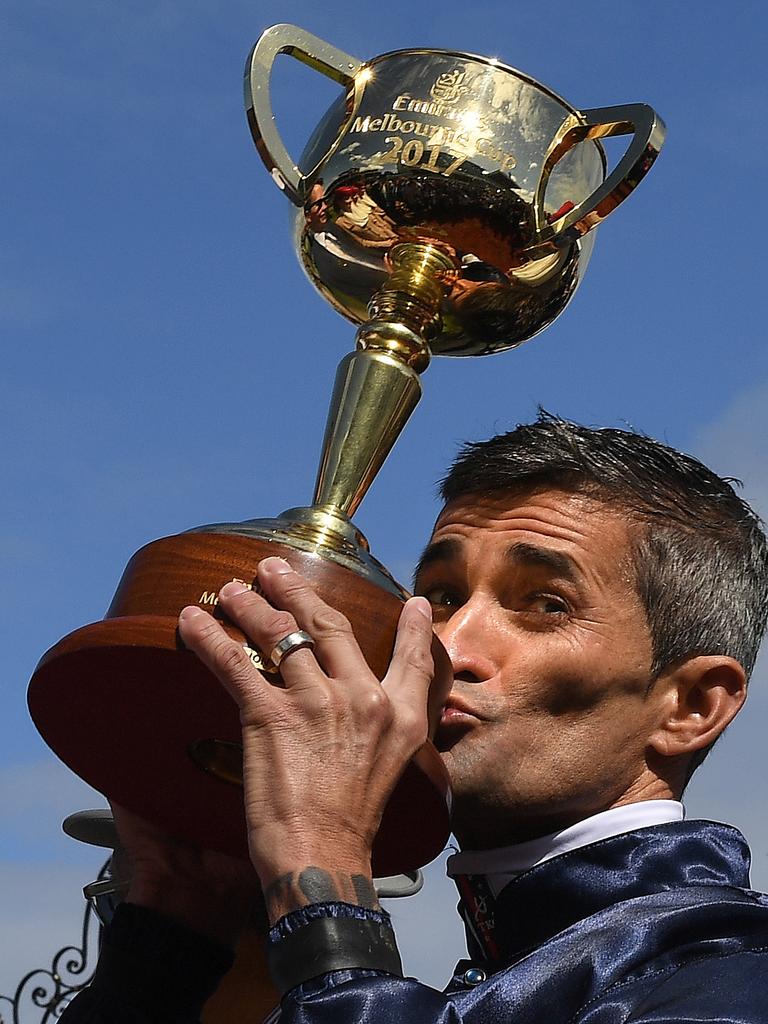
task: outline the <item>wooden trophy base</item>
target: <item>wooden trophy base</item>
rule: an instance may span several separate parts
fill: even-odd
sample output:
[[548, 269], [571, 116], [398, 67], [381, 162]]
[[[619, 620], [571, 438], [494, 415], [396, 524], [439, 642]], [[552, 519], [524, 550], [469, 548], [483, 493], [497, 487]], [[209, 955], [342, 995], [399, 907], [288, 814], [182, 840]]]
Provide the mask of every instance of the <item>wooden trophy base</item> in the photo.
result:
[[[177, 617], [183, 606], [198, 604], [216, 615], [218, 590], [232, 578], [252, 583], [260, 559], [279, 554], [313, 583], [320, 597], [349, 617], [366, 661], [380, 678], [388, 666], [402, 601], [395, 583], [388, 589], [338, 559], [327, 557], [321, 544], [290, 544], [285, 530], [264, 528], [281, 520], [266, 520], [249, 536], [246, 523], [162, 538], [140, 549], [129, 562], [106, 618], [69, 634], [43, 656], [29, 684], [29, 709], [39, 732], [62, 761], [100, 792], [180, 839], [242, 858], [248, 857], [241, 779], [241, 738], [237, 706], [194, 654], [183, 649], [177, 634]], [[377, 877], [415, 870], [438, 856], [449, 836], [449, 790], [445, 767], [430, 742], [414, 755], [389, 801], [373, 851], [372, 870]], [[258, 659], [241, 632], [224, 620], [224, 627]], [[433, 651], [436, 658], [448, 658], [436, 638]], [[324, 768], [318, 760], [318, 780]]]

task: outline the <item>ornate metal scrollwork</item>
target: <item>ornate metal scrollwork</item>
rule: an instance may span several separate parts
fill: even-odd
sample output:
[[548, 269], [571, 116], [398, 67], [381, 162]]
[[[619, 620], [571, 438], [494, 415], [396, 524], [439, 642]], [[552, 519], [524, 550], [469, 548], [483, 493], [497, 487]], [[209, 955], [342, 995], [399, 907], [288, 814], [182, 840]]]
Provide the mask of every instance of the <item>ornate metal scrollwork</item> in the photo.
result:
[[[27, 973], [20, 982], [13, 996], [0, 995], [0, 1024], [51, 1024], [58, 1019], [72, 997], [89, 983], [95, 969], [101, 938], [101, 925], [89, 901], [84, 914], [79, 946], [73, 945], [62, 948], [54, 956], [50, 969], [38, 968]], [[106, 862], [99, 875], [99, 879], [107, 877], [110, 862]]]

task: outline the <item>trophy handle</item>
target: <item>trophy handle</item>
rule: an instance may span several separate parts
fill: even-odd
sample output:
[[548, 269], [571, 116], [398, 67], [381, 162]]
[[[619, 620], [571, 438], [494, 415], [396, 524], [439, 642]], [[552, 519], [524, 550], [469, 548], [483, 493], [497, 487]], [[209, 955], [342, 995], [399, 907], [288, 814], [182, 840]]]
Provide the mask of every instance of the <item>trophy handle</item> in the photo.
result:
[[[664, 122], [652, 108], [645, 104], [629, 104], [586, 110], [566, 118], [556, 135], [545, 158], [535, 195], [534, 206], [538, 239], [542, 242], [554, 241], [559, 244], [581, 236], [600, 223], [634, 190], [653, 164], [662, 146], [666, 132]], [[543, 204], [545, 190], [553, 168], [574, 146], [583, 141], [630, 134], [634, 135], [624, 155], [612, 172], [592, 194], [552, 224], [547, 222]]]
[[279, 54], [287, 54], [344, 86], [348, 87], [354, 83], [356, 73], [362, 68], [363, 62], [302, 29], [290, 24], [278, 24], [266, 30], [256, 43], [246, 63], [245, 82], [245, 103], [249, 126], [259, 154], [276, 183], [294, 204], [303, 206], [308, 194], [307, 183], [308, 177], [301, 172], [288, 153], [276, 127], [269, 94], [270, 75], [274, 61]]

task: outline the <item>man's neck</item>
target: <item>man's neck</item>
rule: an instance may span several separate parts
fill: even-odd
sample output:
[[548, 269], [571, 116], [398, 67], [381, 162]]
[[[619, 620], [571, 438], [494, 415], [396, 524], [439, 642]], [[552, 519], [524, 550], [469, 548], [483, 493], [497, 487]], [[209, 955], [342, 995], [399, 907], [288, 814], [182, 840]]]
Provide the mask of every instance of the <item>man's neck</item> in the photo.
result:
[[486, 850], [504, 848], [555, 835], [598, 815], [624, 806], [671, 801], [678, 804], [681, 793], [655, 773], [646, 770], [627, 788], [603, 802], [593, 801], [592, 806], [563, 808], [553, 812], [548, 808], [538, 810], [524, 809], [510, 809], [507, 813], [497, 806], [485, 809], [485, 814], [473, 806], [471, 818], [467, 813], [467, 822], [462, 821], [461, 813], [454, 810], [454, 834], [462, 850]]
[[448, 860], [448, 874], [452, 877], [459, 875], [484, 875], [491, 881], [492, 889], [497, 891], [516, 875], [561, 854], [628, 831], [663, 823], [682, 820], [684, 813], [682, 804], [676, 800], [660, 799], [619, 805], [586, 818], [561, 830], [516, 844], [490, 850], [463, 850]]

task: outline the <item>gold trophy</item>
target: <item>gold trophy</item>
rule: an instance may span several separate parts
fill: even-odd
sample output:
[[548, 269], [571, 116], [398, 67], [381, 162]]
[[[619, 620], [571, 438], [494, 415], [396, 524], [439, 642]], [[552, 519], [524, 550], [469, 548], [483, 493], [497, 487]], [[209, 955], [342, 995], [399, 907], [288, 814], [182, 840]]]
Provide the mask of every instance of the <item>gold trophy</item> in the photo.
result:
[[[500, 352], [533, 337], [560, 314], [575, 292], [591, 253], [597, 225], [629, 195], [654, 163], [664, 138], [664, 125], [650, 107], [640, 104], [579, 111], [533, 78], [491, 59], [449, 51], [405, 49], [362, 62], [295, 26], [279, 24], [263, 33], [247, 63], [245, 86], [248, 121], [260, 156], [294, 208], [293, 237], [302, 266], [321, 295], [357, 326], [356, 350], [341, 361], [335, 383], [313, 501], [275, 518], [203, 527], [150, 543], [132, 557], [105, 619], [69, 634], [43, 657], [31, 682], [29, 700], [34, 720], [45, 739], [71, 768], [108, 796], [185, 840], [247, 857], [242, 801], [240, 732], [236, 708], [217, 681], [178, 642], [175, 623], [183, 605], [198, 603], [217, 614], [217, 590], [230, 579], [253, 582], [260, 558], [280, 553], [313, 582], [322, 597], [348, 614], [369, 665], [383, 675], [391, 653], [395, 626], [406, 592], [376, 560], [350, 520], [420, 397], [420, 376], [434, 355], [469, 356]], [[416, 754], [392, 797], [374, 851], [374, 872], [383, 875], [416, 869], [440, 853], [448, 832], [448, 786], [440, 759], [429, 742]], [[269, 99], [270, 70], [278, 54], [288, 54], [341, 84], [342, 91], [316, 128], [298, 164], [290, 158], [276, 129]], [[608, 176], [601, 137], [629, 135], [627, 150]], [[259, 667], [279, 682], [278, 672], [231, 623], [224, 623]], [[436, 658], [446, 654], [435, 640]]]

